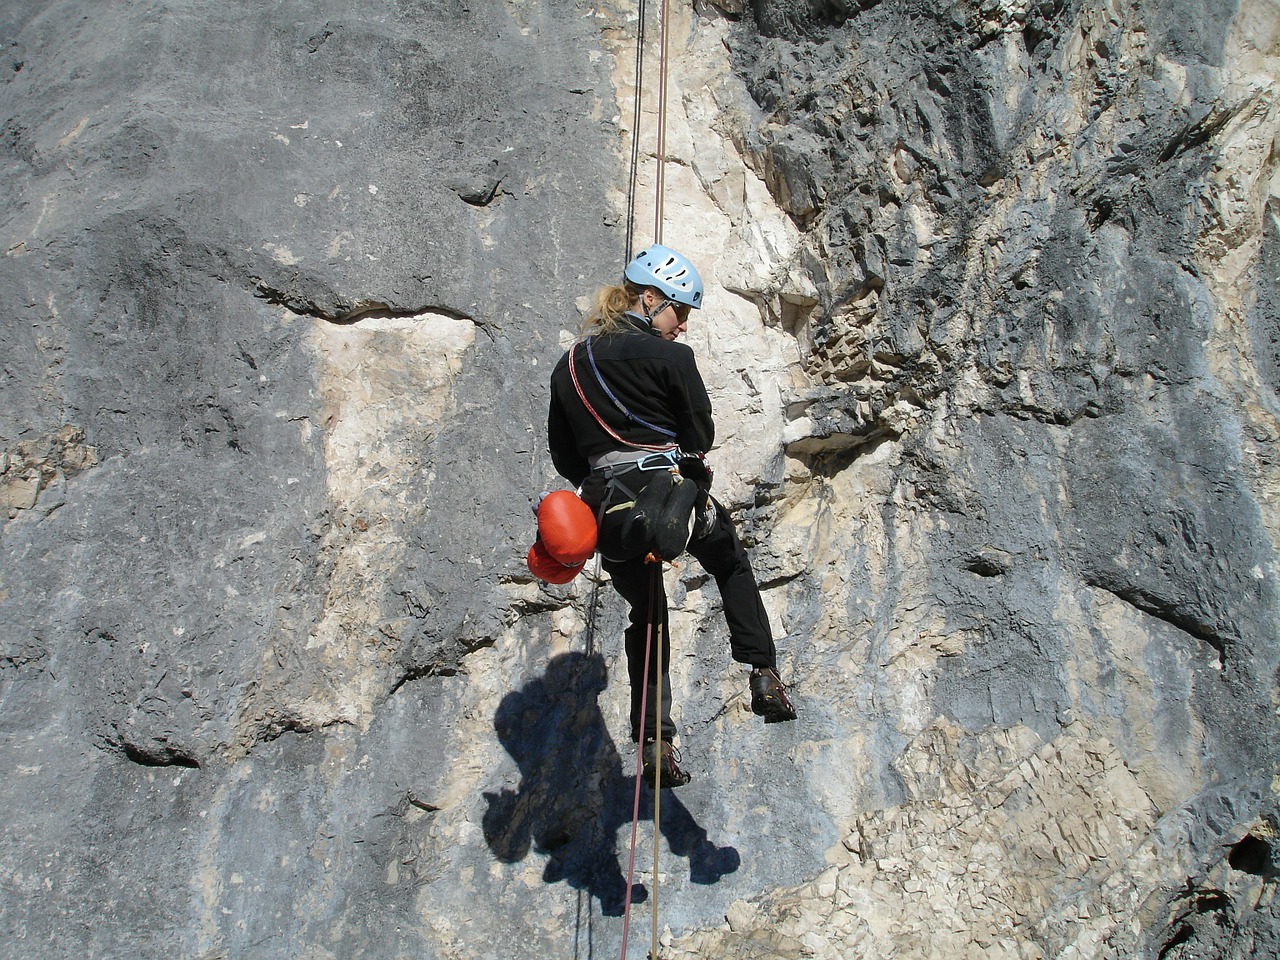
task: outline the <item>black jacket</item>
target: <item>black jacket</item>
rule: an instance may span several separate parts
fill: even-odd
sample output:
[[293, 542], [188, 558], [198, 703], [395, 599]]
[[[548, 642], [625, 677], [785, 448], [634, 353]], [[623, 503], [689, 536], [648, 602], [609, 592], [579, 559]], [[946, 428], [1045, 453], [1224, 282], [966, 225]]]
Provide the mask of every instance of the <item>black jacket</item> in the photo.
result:
[[[572, 347], [578, 382], [595, 412], [626, 442], [648, 445], [678, 444], [684, 453], [705, 453], [711, 448], [715, 435], [710, 402], [692, 350], [686, 345], [638, 329], [593, 336], [590, 344], [600, 376], [619, 402], [637, 418], [674, 434], [674, 438], [630, 420], [603, 389], [592, 366], [584, 342]], [[548, 432], [548, 442], [554, 466], [574, 486], [580, 485], [590, 472], [588, 458], [631, 447], [610, 437], [585, 407], [571, 378], [568, 353], [564, 354], [552, 374]]]

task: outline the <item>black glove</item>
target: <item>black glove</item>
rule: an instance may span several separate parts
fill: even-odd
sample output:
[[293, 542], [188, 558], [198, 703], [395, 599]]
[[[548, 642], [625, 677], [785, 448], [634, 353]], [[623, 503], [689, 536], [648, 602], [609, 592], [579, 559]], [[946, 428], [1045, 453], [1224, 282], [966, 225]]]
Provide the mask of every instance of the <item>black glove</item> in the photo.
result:
[[707, 462], [704, 454], [683, 454], [676, 465], [682, 477], [692, 481], [700, 488], [705, 491], [709, 491], [712, 485], [713, 473], [711, 466]]

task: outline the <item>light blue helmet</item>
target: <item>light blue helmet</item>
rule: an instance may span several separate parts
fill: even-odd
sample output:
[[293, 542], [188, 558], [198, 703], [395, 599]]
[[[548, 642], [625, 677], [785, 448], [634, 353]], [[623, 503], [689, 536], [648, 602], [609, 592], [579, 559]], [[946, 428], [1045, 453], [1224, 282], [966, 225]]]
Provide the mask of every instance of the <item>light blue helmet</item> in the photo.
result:
[[677, 251], [660, 244], [653, 244], [640, 252], [626, 267], [625, 278], [640, 287], [655, 287], [671, 300], [700, 310], [703, 293], [703, 285], [699, 274], [690, 261]]

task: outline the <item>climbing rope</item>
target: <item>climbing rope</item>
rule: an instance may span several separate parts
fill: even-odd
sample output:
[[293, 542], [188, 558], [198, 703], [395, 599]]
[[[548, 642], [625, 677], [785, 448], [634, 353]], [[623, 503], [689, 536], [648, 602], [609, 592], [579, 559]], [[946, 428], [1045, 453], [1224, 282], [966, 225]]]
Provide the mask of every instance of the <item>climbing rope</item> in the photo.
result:
[[[644, 57], [646, 0], [638, 0], [638, 13], [632, 131], [628, 184], [626, 224], [626, 263], [633, 259], [639, 171], [640, 139], [644, 85]], [[659, 81], [658, 92], [654, 243], [663, 242], [665, 187], [666, 130], [668, 59], [668, 0], [662, 0], [659, 15]]]
[[[663, 644], [666, 639], [660, 627], [657, 631], [657, 657], [656, 694], [659, 718], [657, 734], [656, 761], [657, 769], [655, 778], [654, 795], [652, 876], [653, 880], [651, 960], [660, 960], [659, 942], [659, 867], [661, 788], [665, 763], [662, 754], [663, 735], [661, 728], [661, 718], [663, 699], [663, 673], [664, 653]], [[660, 562], [653, 562], [651, 577], [655, 579], [661, 576]]]
[[625, 262], [629, 263], [633, 258], [633, 238], [634, 234], [639, 158], [639, 134], [642, 112], [643, 70], [643, 54], [645, 31], [646, 7], [645, 0], [638, 0], [638, 20], [635, 65], [635, 83], [633, 101], [632, 141], [631, 145], [627, 201], [626, 232], [626, 253]]
[[[653, 562], [650, 569], [649, 607], [647, 619], [639, 731], [629, 857], [620, 958], [626, 960], [630, 922], [643, 772], [649, 672], [655, 631], [654, 616], [657, 578], [661, 576], [661, 563]], [[657, 675], [655, 685], [657, 724], [655, 752], [652, 876], [652, 940], [650, 960], [659, 960], [659, 856], [661, 833], [661, 797], [664, 762], [661, 720], [663, 697], [663, 643], [669, 641], [660, 627], [656, 631]], [[638, 181], [640, 130], [644, 87], [643, 70], [646, 9], [646, 0], [638, 0], [638, 20], [635, 71], [635, 85], [626, 226], [626, 262], [632, 261], [634, 238]], [[659, 75], [655, 193], [655, 243], [662, 243], [664, 210], [668, 55], [668, 0], [662, 0], [659, 15]]]
[[665, 139], [667, 96], [667, 61], [668, 57], [667, 36], [667, 0], [663, 0], [660, 13], [660, 45], [657, 152], [656, 159], [655, 235], [655, 242], [661, 243], [663, 238], [664, 194], [665, 180]]
[[[644, 657], [644, 665], [640, 712], [640, 727], [637, 740], [638, 744], [631, 830], [629, 860], [624, 906], [624, 916], [621, 946], [621, 959], [626, 960], [637, 844], [641, 790], [643, 775], [643, 753], [650, 659], [654, 629], [654, 599], [659, 566], [655, 563], [650, 570], [649, 598]], [[654, 922], [656, 928], [657, 878], [656, 841], [657, 834], [656, 818], [661, 781], [661, 768], [659, 768], [655, 789], [655, 857], [653, 877], [655, 911]], [[657, 959], [657, 941], [655, 936], [652, 958]], [[658, 759], [661, 755], [661, 735], [659, 730]], [[661, 713], [661, 700], [659, 691], [658, 713]], [[657, 675], [661, 676], [660, 665]]]

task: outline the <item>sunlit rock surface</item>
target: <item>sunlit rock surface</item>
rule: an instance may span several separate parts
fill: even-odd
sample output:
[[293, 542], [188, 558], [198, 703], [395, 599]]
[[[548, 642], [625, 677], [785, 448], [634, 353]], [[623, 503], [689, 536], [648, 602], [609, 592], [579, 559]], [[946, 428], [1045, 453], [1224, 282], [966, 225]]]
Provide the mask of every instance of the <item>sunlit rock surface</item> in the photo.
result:
[[[0, 932], [0, 957], [594, 957], [618, 953], [630, 853], [634, 752], [626, 739], [621, 600], [590, 577], [547, 588], [524, 569], [537, 493], [560, 486], [545, 451], [546, 378], [599, 284], [614, 280], [626, 255], [632, 135], [639, 135], [633, 242], [654, 237], [659, 29], [650, 6], [637, 128], [634, 7], [610, 2], [0, 3], [0, 289], [10, 314], [0, 333]], [[1280, 536], [1280, 242], [1274, 193], [1280, 12], [1273, 3], [696, 2], [670, 4], [663, 239], [697, 261], [709, 291], [688, 332], [717, 407], [716, 488], [749, 543], [802, 718], [766, 728], [747, 709], [745, 672], [729, 661], [717, 591], [694, 562], [669, 571], [680, 745], [694, 782], [661, 798], [657, 887], [664, 957], [1246, 957], [1277, 953], [1277, 541]], [[649, 950], [654, 808], [642, 792], [630, 955]]]

